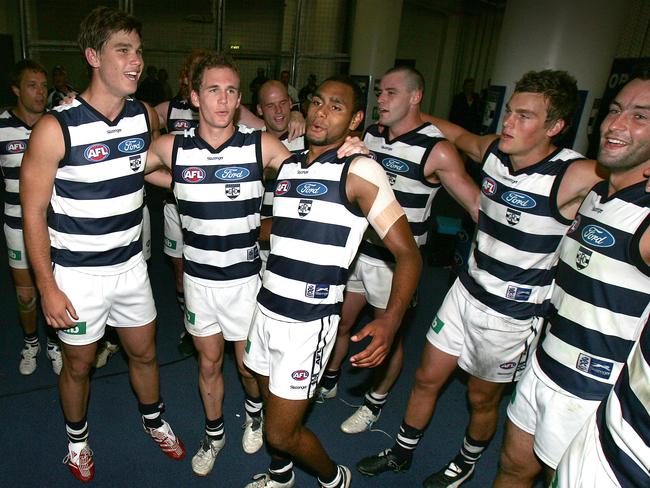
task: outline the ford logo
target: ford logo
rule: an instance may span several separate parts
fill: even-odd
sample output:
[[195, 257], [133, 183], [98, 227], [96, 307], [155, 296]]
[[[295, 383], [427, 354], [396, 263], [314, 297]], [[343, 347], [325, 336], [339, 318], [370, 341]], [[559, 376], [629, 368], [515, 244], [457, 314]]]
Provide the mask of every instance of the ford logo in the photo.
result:
[[599, 226], [591, 224], [586, 226], [583, 230], [581, 235], [584, 242], [593, 246], [604, 248], [613, 246], [615, 243], [615, 238], [609, 231]]
[[104, 160], [109, 157], [110, 152], [109, 148], [104, 144], [95, 144], [86, 148], [84, 152], [84, 157], [89, 161], [95, 162], [99, 162]]
[[301, 381], [306, 380], [309, 376], [309, 372], [305, 370], [296, 370], [298, 371], [294, 371], [291, 375], [292, 378], [297, 381]]
[[395, 159], [390, 158], [382, 159], [382, 164], [386, 169], [400, 173], [404, 173], [409, 170], [409, 166], [402, 161]]
[[511, 205], [515, 207], [524, 209], [533, 208], [537, 205], [536, 201], [531, 197], [523, 193], [512, 191], [508, 191], [501, 196], [502, 200]]
[[317, 182], [307, 182], [299, 184], [296, 188], [296, 192], [303, 196], [318, 196], [326, 194], [328, 192], [328, 188], [324, 184]]
[[12, 154], [20, 153], [24, 152], [26, 149], [26, 143], [23, 141], [12, 141], [6, 144], [6, 151], [9, 153], [14, 153]]
[[144, 149], [145, 143], [143, 139], [139, 138], [131, 138], [133, 139], [128, 139], [121, 142], [118, 146], [118, 150], [124, 153], [133, 153], [141, 151]]
[[239, 167], [227, 167], [216, 170], [214, 174], [216, 178], [226, 181], [234, 181], [241, 180], [246, 178], [250, 175], [250, 171], [248, 169]]
[[202, 168], [196, 167], [189, 167], [183, 170], [182, 175], [183, 180], [189, 183], [197, 183], [203, 180], [206, 176], [206, 172]]

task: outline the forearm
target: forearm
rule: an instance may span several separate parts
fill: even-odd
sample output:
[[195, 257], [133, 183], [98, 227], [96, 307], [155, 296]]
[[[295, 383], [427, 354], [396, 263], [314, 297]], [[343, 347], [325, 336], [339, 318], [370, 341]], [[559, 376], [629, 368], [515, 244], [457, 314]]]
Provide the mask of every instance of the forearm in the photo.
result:
[[55, 283], [52, 268], [50, 245], [50, 241], [45, 212], [34, 211], [23, 211], [24, 231], [25, 243], [29, 260], [30, 266], [34, 274], [36, 285], [41, 292]]
[[397, 330], [417, 288], [422, 266], [422, 259], [419, 251], [414, 243], [413, 249], [396, 257], [396, 263], [391, 286], [391, 291], [384, 318]]
[[171, 188], [172, 177], [169, 171], [165, 168], [160, 168], [156, 170], [145, 175], [145, 181], [150, 184], [167, 189]]

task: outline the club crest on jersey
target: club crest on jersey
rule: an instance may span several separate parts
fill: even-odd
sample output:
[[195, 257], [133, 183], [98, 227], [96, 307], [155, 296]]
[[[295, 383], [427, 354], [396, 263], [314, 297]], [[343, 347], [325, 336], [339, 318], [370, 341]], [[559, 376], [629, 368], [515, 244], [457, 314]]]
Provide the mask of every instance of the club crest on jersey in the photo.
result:
[[520, 287], [509, 285], [506, 292], [506, 298], [511, 300], [520, 301], [527, 301], [530, 297], [532, 290], [531, 288]]
[[305, 289], [305, 295], [307, 298], [324, 299], [328, 297], [329, 293], [329, 284], [311, 283], [307, 283]]
[[386, 173], [389, 183], [392, 187], [395, 184], [397, 175], [396, 175], [392, 173]]
[[174, 130], [179, 130], [177, 131], [183, 130], [187, 130], [191, 128], [191, 124], [188, 120], [184, 120], [180, 119], [181, 120], [175, 120], [173, 124]]
[[292, 379], [296, 381], [303, 381], [309, 378], [310, 375], [308, 371], [304, 370], [297, 370], [291, 373], [291, 375]]
[[240, 167], [227, 167], [216, 170], [214, 174], [216, 178], [226, 181], [236, 181], [241, 180], [246, 178], [250, 175], [250, 171], [248, 169]]
[[142, 164], [142, 160], [141, 155], [137, 155], [133, 156], [130, 156], [129, 159], [130, 168], [135, 172], [139, 170], [140, 169]]
[[520, 220], [521, 216], [521, 212], [519, 211], [508, 208], [506, 212], [506, 219], [508, 223], [509, 224], [513, 226], [518, 224]]
[[482, 182], [482, 186], [481, 188], [483, 193], [487, 196], [491, 196], [495, 194], [497, 190], [497, 186], [496, 181], [489, 177], [485, 177]]
[[123, 153], [131, 153], [138, 152], [143, 150], [145, 146], [145, 141], [141, 138], [133, 138], [122, 141], [118, 146], [118, 150]]
[[599, 226], [591, 224], [586, 226], [583, 230], [581, 236], [584, 242], [595, 247], [604, 248], [611, 247], [616, 243], [614, 236], [607, 230]]
[[382, 160], [382, 165], [387, 169], [399, 173], [403, 173], [408, 172], [409, 168], [408, 164], [404, 162], [397, 159], [391, 158], [386, 158]]
[[110, 151], [108, 147], [104, 144], [93, 144], [85, 149], [84, 154], [85, 159], [89, 161], [95, 162], [99, 162], [104, 160], [108, 158]]
[[27, 144], [23, 141], [11, 141], [6, 144], [6, 152], [12, 154], [22, 153], [26, 150]]
[[592, 251], [581, 246], [580, 247], [577, 252], [576, 257], [576, 265], [578, 269], [582, 269], [586, 268], [589, 264], [590, 259], [592, 255]]
[[196, 167], [189, 167], [184, 169], [182, 173], [182, 179], [188, 183], [198, 183], [205, 179], [206, 173], [202, 168]]
[[604, 361], [604, 360], [589, 356], [583, 353], [580, 353], [577, 360], [576, 367], [579, 370], [602, 379], [609, 379], [613, 370], [613, 363], [609, 361]]
[[312, 207], [312, 204], [313, 200], [308, 200], [302, 199], [299, 201], [298, 208], [298, 213], [300, 217], [305, 217], [310, 211]]
[[306, 182], [299, 184], [296, 188], [296, 192], [303, 196], [320, 196], [325, 194], [328, 192], [328, 188], [324, 184], [317, 182]]
[[507, 203], [515, 207], [524, 209], [533, 208], [537, 205], [537, 202], [530, 196], [520, 192], [512, 191], [508, 191], [501, 196], [502, 200]]
[[232, 199], [236, 199], [240, 194], [241, 189], [240, 188], [240, 184], [238, 183], [227, 183], [225, 186], [225, 193], [228, 198]]
[[577, 214], [571, 225], [568, 229], [567, 232], [567, 234], [571, 234], [572, 233], [579, 227], [581, 219], [581, 216]]
[[290, 181], [284, 180], [279, 182], [278, 182], [275, 190], [274, 193], [276, 196], [280, 196], [286, 194], [289, 190], [291, 188], [291, 184]]
[[253, 247], [248, 249], [247, 252], [247, 261], [251, 262], [256, 260], [259, 256], [259, 248], [256, 246]]

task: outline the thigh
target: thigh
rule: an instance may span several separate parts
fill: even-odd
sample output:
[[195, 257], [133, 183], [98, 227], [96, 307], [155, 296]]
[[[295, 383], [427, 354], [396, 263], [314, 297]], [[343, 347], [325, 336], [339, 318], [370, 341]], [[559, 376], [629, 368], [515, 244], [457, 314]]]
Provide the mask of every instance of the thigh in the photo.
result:
[[156, 316], [156, 310], [148, 275], [146, 263], [142, 259], [136, 266], [114, 277], [105, 277], [106, 295], [110, 297], [110, 311], [106, 324], [114, 327], [135, 327], [147, 325], [154, 321]]
[[4, 230], [7, 248], [10, 269], [28, 269], [29, 267], [22, 229], [16, 229], [4, 224]]
[[164, 219], [164, 253], [169, 256], [175, 258], [182, 258], [183, 240], [180, 218], [176, 204], [170, 203], [165, 203], [163, 211]]
[[361, 276], [363, 281], [366, 292], [366, 300], [374, 307], [380, 309], [386, 309], [390, 295], [392, 285], [392, 281], [394, 273], [394, 266], [378, 266], [360, 261], [362, 268], [362, 272]]
[[462, 353], [465, 336], [465, 328], [463, 322], [463, 312], [466, 301], [464, 297], [459, 291], [460, 281], [457, 279], [452, 286], [446, 295], [426, 334], [427, 342], [437, 349], [446, 353], [458, 357]]
[[348, 333], [354, 326], [360, 314], [367, 302], [364, 294], [351, 291], [346, 288], [344, 299], [341, 310], [341, 320], [339, 326], [339, 333]]
[[122, 327], [116, 328], [122, 347], [130, 358], [137, 357], [145, 357], [155, 355], [155, 321], [137, 327]]
[[218, 316], [219, 312], [217, 304], [218, 296], [222, 289], [208, 287], [191, 279], [186, 273], [183, 277], [183, 284], [185, 303], [185, 307], [184, 322], [186, 330], [193, 336], [198, 337], [205, 337], [217, 334], [222, 333], [221, 323]]
[[212, 363], [221, 363], [223, 359], [224, 343], [224, 338], [222, 334], [216, 334], [211, 336], [199, 337], [194, 337], [193, 339], [195, 347], [198, 352], [201, 359], [204, 359]]

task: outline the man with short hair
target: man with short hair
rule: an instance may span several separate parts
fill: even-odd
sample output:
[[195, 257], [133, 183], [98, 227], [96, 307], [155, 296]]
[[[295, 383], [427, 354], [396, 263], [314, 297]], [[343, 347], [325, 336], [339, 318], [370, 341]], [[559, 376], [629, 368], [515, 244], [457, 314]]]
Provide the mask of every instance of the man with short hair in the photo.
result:
[[142, 252], [143, 189], [146, 154], [152, 134], [157, 132], [157, 117], [153, 109], [127, 96], [135, 92], [143, 66], [140, 22], [124, 12], [106, 7], [97, 7], [81, 22], [78, 42], [92, 73], [88, 88], [70, 104], [58, 107], [43, 117], [33, 130], [21, 173], [21, 199], [25, 224], [25, 239], [47, 323], [59, 331], [64, 357], [59, 389], [69, 443], [66, 462], [73, 475], [82, 482], [92, 480], [95, 469], [88, 438], [87, 408], [90, 383], [89, 375], [96, 355], [97, 344], [107, 324], [116, 327], [121, 344], [129, 359], [129, 376], [137, 398], [144, 429], [170, 458], [181, 461], [185, 455], [184, 446], [161, 416], [164, 406], [160, 397], [159, 376], [155, 344], [155, 306]]
[[365, 326], [358, 334], [359, 338], [373, 337], [368, 347], [353, 358], [358, 367], [374, 367], [384, 359], [417, 283], [421, 265], [421, 260], [406, 219], [380, 166], [368, 157], [341, 158], [336, 152], [351, 131], [355, 130], [362, 121], [362, 91], [352, 80], [343, 77], [327, 79], [314, 93], [308, 115], [306, 137], [310, 148], [292, 161], [286, 161], [279, 170], [273, 202], [273, 224], [270, 232], [271, 252], [246, 346], [245, 363], [256, 375], [266, 406], [265, 431], [267, 443], [273, 449], [269, 472], [255, 476], [248, 488], [289, 488], [295, 484], [292, 459], [317, 475], [321, 487], [330, 488], [350, 487], [351, 477], [348, 467], [335, 465], [314, 434], [303, 426], [302, 421], [333, 346], [348, 271], [368, 224], [372, 225], [396, 260], [391, 297], [385, 314]]
[[[45, 69], [37, 62], [26, 59], [15, 64], [10, 74], [11, 88], [16, 98], [16, 105], [0, 114], [0, 170], [4, 179], [5, 189], [4, 218], [4, 231], [8, 253], [10, 271], [16, 292], [20, 325], [23, 331], [24, 341], [19, 364], [19, 372], [24, 375], [31, 375], [37, 369], [37, 357], [40, 351], [37, 328], [36, 291], [27, 256], [23, 235], [23, 225], [19, 194], [19, 180], [22, 160], [28, 144], [32, 128], [45, 112], [47, 93], [47, 78]], [[62, 359], [58, 341], [52, 330], [48, 328], [47, 355], [52, 364], [53, 371], [58, 375], [62, 367]]]
[[531, 486], [543, 468], [549, 483], [565, 450], [586, 421], [611, 391], [645, 323], [641, 318], [650, 300], [650, 194], [645, 191], [646, 177], [650, 167], [650, 69], [646, 65], [637, 71], [610, 104], [609, 111], [602, 123], [598, 161], [609, 173], [608, 179], [595, 185], [584, 200], [559, 248], [560, 259], [553, 288], [544, 339], [538, 346], [529, 367], [523, 375], [508, 407], [508, 418], [499, 471], [494, 486], [505, 488]]
[[435, 118], [430, 119], [450, 141], [476, 161], [483, 161], [483, 176], [477, 235], [467, 271], [462, 272], [447, 294], [427, 334], [427, 339], [403, 421], [393, 447], [361, 460], [357, 465], [360, 472], [371, 476], [387, 471], [401, 471], [409, 468], [413, 454], [433, 413], [441, 389], [458, 366], [469, 373], [468, 388], [470, 419], [459, 455], [423, 482], [426, 488], [459, 486], [471, 476], [479, 459], [496, 431], [499, 403], [505, 386], [519, 377], [536, 343], [542, 315], [545, 311], [558, 257], [558, 245], [576, 213], [580, 201], [599, 178], [595, 171], [595, 161], [584, 160], [577, 152], [556, 147], [554, 141], [567, 130], [577, 106], [577, 86], [575, 80], [564, 71], [545, 70], [540, 72], [528, 72], [517, 82], [514, 93], [508, 102], [501, 135], [477, 136], [454, 124]]

